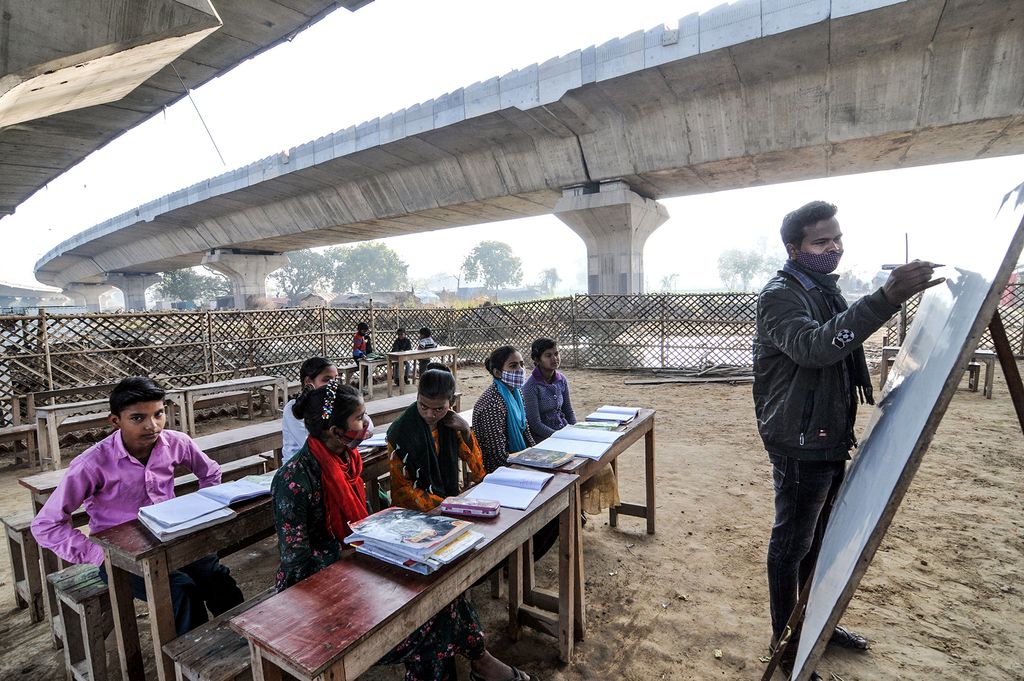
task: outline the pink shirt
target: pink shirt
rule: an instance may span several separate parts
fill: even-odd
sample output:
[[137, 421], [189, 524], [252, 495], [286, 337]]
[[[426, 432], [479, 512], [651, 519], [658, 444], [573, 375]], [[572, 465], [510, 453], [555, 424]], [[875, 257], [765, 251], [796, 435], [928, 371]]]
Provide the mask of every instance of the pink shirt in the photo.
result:
[[66, 474], [32, 522], [32, 532], [40, 546], [49, 549], [67, 562], [103, 565], [105, 552], [72, 525], [71, 516], [83, 503], [89, 518], [89, 529], [92, 534], [137, 518], [138, 508], [174, 498], [174, 471], [176, 466], [184, 466], [197, 476], [200, 488], [219, 484], [221, 477], [219, 465], [202, 452], [188, 436], [178, 431], [163, 430], [145, 466], [125, 449], [119, 430], [113, 433], [72, 460]]

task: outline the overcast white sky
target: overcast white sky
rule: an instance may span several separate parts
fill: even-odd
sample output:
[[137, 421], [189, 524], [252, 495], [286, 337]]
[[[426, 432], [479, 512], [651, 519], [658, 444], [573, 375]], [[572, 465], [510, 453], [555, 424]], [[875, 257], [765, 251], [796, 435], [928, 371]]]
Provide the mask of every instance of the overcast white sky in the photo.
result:
[[[720, 4], [715, 0], [661, 1], [557, 0], [496, 3], [477, 0], [378, 0], [354, 13], [340, 9], [300, 35], [195, 91], [193, 95], [227, 163], [222, 165], [187, 98], [115, 141], [32, 197], [0, 223], [6, 243], [0, 258], [1, 279], [33, 285], [32, 267], [45, 252], [81, 230], [169, 192], [329, 133], [548, 58], [662, 23], [673, 25], [684, 15]], [[662, 278], [675, 273], [677, 289], [718, 288], [717, 255], [729, 247], [757, 248], [760, 243], [782, 254], [777, 232], [783, 214], [807, 201], [820, 198], [839, 204], [847, 254], [841, 267], [870, 277], [883, 262], [903, 261], [904, 233], [909, 234], [911, 256], [951, 263], [960, 249], [985, 247], [970, 240], [972, 225], [990, 221], [1001, 195], [1024, 180], [1024, 155], [980, 161], [835, 178], [664, 200], [671, 217], [647, 242], [644, 265], [650, 290], [658, 290]], [[585, 249], [581, 240], [555, 217], [544, 217], [449, 230], [442, 241], [428, 234], [386, 239], [408, 263], [410, 277], [421, 278], [440, 272], [457, 273], [463, 257], [479, 240], [507, 240], [524, 262], [525, 283], [533, 283], [542, 269], [557, 267], [564, 286], [584, 289]]]

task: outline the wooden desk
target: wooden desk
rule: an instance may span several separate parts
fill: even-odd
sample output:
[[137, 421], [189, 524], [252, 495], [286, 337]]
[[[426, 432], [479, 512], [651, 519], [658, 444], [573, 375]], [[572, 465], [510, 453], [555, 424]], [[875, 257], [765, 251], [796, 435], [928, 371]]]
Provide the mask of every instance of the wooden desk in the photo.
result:
[[[983, 393], [986, 399], [992, 399], [995, 364], [996, 357], [994, 352], [990, 350], [975, 350], [970, 364], [985, 365], [985, 375]], [[900, 350], [900, 346], [885, 346], [882, 350], [882, 360], [880, 368], [880, 389], [885, 387], [890, 367]], [[977, 366], [973, 367], [969, 365], [969, 390], [976, 392], [978, 388]]]
[[[109, 413], [109, 399], [98, 399], [72, 403], [40, 406], [34, 408], [35, 414], [40, 467], [45, 467], [45, 462], [49, 462], [54, 469], [59, 469], [62, 465], [59, 443], [60, 430], [65, 421], [73, 416], [99, 415]], [[168, 423], [183, 424], [186, 417], [184, 413], [184, 399], [180, 391], [168, 391], [165, 397], [165, 404], [168, 415]]]
[[227, 548], [239, 548], [268, 536], [274, 529], [271, 498], [266, 496], [233, 506], [237, 515], [227, 522], [197, 531], [185, 536], [164, 542], [157, 540], [136, 519], [98, 533], [91, 538], [104, 549], [115, 631], [123, 678], [133, 681], [144, 679], [142, 655], [130, 582], [130, 575], [141, 576], [145, 582], [153, 647], [159, 681], [172, 681], [175, 677], [173, 661], [163, 653], [163, 646], [177, 637], [167, 574], [202, 557]]
[[526, 512], [503, 508], [498, 519], [473, 521], [486, 538], [472, 553], [429, 576], [422, 576], [355, 553], [344, 555], [341, 560], [230, 620], [231, 627], [249, 640], [254, 679], [280, 679], [283, 671], [303, 680], [322, 679], [345, 681], [356, 679], [383, 655], [506, 558], [511, 569], [509, 614], [514, 635], [521, 623], [522, 597], [518, 569], [524, 542], [556, 516], [560, 524], [559, 567], [560, 610], [552, 631], [558, 636], [561, 658], [568, 663], [574, 643], [573, 630], [574, 556], [577, 476], [556, 474]]
[[[431, 357], [451, 355], [451, 360], [448, 365], [457, 379], [457, 353], [459, 348], [455, 346], [437, 346], [432, 348], [386, 353], [388, 372], [387, 381], [388, 398], [393, 395], [393, 375], [401, 375], [400, 367], [403, 362], [429, 359]], [[404, 380], [399, 380], [398, 390], [399, 394], [404, 394]], [[419, 371], [414, 369], [413, 376], [414, 382]]]
[[[365, 392], [371, 401], [373, 398], [374, 384], [373, 377], [375, 370], [380, 366], [387, 364], [387, 357], [381, 357], [373, 359], [361, 358], [357, 360], [357, 367], [358, 385], [361, 392]], [[391, 395], [390, 388], [387, 395]]]
[[287, 395], [288, 383], [285, 377], [264, 375], [252, 377], [232, 379], [210, 383], [189, 386], [179, 389], [183, 396], [184, 410], [184, 431], [190, 435], [195, 435], [195, 403], [203, 396], [242, 390], [256, 390], [268, 386], [273, 389], [271, 408], [273, 413], [279, 413], [279, 405], [283, 403], [283, 397]]

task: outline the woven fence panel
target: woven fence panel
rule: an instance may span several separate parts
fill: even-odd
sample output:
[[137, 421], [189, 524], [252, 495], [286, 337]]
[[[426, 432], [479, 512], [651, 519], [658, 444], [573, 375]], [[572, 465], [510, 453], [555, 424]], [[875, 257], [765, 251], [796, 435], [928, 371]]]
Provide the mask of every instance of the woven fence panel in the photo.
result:
[[663, 315], [661, 353], [656, 366], [666, 368], [697, 369], [718, 365], [752, 366], [752, 340], [754, 335], [757, 294], [751, 293], [731, 294], [669, 295], [662, 297]]
[[577, 298], [576, 336], [577, 340], [578, 366], [585, 367], [632, 369], [660, 367], [661, 352], [662, 296], [651, 295], [647, 296], [600, 295]]
[[[1008, 338], [1010, 348], [1018, 358], [1024, 357], [1024, 283], [1014, 283], [1007, 286], [1000, 299], [998, 311]], [[898, 314], [887, 326], [884, 342], [888, 346], [898, 346], [906, 330], [901, 335], [901, 324], [900, 317]], [[920, 305], [921, 296], [918, 295], [907, 301], [906, 323], [908, 328]], [[990, 331], [986, 328], [979, 342], [978, 349], [995, 350]]]
[[299, 365], [308, 357], [322, 354], [324, 350], [320, 308], [296, 308], [280, 310], [217, 312], [210, 313], [211, 325], [212, 381], [236, 377], [269, 374], [297, 378]]
[[40, 317], [11, 316], [0, 318], [0, 425], [9, 425], [13, 422], [12, 413], [12, 396], [49, 389]]
[[482, 363], [495, 348], [504, 345], [514, 345], [528, 358], [530, 345], [536, 338], [544, 336], [555, 338], [565, 347], [573, 344], [572, 327], [573, 298], [560, 298], [547, 300], [498, 305], [487, 305], [475, 308], [455, 310], [454, 329], [455, 344], [460, 347], [460, 360]]

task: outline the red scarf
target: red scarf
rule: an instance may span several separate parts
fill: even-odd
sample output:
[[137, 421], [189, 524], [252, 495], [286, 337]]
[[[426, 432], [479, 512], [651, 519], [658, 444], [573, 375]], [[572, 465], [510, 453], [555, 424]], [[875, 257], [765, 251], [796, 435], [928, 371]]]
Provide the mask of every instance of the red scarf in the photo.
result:
[[349, 463], [343, 462], [340, 456], [332, 452], [319, 440], [313, 437], [307, 437], [307, 446], [320, 465], [321, 469], [328, 531], [338, 540], [342, 540], [351, 533], [348, 522], [355, 522], [367, 516], [365, 487], [361, 475], [363, 464], [361, 457], [356, 449], [349, 449]]

